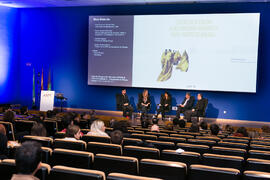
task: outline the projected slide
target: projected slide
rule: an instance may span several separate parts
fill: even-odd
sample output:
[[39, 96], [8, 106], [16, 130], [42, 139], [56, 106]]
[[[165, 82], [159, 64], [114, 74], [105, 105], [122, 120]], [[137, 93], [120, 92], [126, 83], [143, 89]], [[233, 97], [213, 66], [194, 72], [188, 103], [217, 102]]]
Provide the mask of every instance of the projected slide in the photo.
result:
[[247, 92], [256, 92], [258, 40], [259, 32], [259, 13], [240, 13], [238, 14], [207, 14], [185, 15], [149, 15], [127, 16], [89, 16], [89, 48], [88, 71], [88, 85], [117, 86], [176, 89], [199, 90], [224, 91]]

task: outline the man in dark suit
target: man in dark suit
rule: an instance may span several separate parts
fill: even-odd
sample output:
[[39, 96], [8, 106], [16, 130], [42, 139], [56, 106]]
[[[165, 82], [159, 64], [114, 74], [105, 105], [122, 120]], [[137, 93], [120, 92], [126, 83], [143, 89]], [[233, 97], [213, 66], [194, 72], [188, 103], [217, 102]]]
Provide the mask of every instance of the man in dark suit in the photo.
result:
[[162, 115], [162, 119], [164, 119], [165, 113], [165, 111], [170, 111], [171, 107], [171, 96], [167, 93], [169, 92], [165, 92], [165, 93], [161, 95], [160, 104], [158, 105], [159, 107], [157, 110], [156, 118], [160, 112]]
[[194, 97], [189, 94], [191, 93], [187, 92], [185, 96], [185, 98], [182, 102], [178, 107], [176, 115], [176, 118], [180, 119], [178, 118], [180, 118], [180, 114], [186, 112], [184, 111], [190, 110], [192, 109], [194, 102]]
[[126, 116], [131, 117], [133, 112], [133, 108], [130, 104], [129, 99], [126, 93], [126, 89], [122, 89], [122, 92], [120, 97], [119, 98], [119, 103], [122, 108], [123, 114], [123, 116]]
[[188, 122], [191, 122], [191, 117], [194, 116], [199, 116], [203, 115], [205, 107], [205, 99], [203, 99], [202, 94], [199, 93], [197, 96], [197, 102], [195, 107], [191, 110], [184, 111], [186, 112], [184, 113], [186, 118]]

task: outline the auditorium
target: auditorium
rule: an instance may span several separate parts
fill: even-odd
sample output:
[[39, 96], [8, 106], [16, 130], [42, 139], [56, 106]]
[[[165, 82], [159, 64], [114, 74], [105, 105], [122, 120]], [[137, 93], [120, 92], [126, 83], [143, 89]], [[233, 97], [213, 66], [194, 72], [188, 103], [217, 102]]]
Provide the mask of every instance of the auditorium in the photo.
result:
[[270, 74], [267, 68], [270, 67], [270, 0], [101, 0], [0, 0], [0, 180], [7, 180], [87, 180], [197, 180], [201, 179], [214, 180], [270, 180], [270, 121], [268, 114], [270, 106]]

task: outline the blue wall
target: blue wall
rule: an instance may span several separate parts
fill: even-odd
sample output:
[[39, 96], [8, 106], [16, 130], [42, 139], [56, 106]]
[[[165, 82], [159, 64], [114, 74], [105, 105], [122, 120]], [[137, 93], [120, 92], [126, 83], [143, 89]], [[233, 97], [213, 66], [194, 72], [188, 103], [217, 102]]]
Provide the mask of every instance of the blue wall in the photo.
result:
[[18, 10], [13, 8], [1, 7], [0, 5], [0, 104], [9, 103], [16, 103], [19, 97], [19, 80], [20, 82], [19, 71], [20, 67], [18, 66], [19, 58], [19, 20], [19, 15]]
[[[57, 92], [62, 92], [68, 99], [66, 106], [76, 108], [91, 108], [107, 110], [115, 110], [115, 93], [120, 91], [120, 87], [87, 86], [88, 20], [88, 15], [111, 15], [144, 14], [162, 14], [219, 13], [261, 12], [261, 16], [259, 52], [257, 94], [241, 93], [219, 92], [202, 92], [209, 100], [209, 105], [207, 111], [207, 117], [262, 121], [270, 121], [267, 116], [270, 106], [269, 96], [270, 88], [269, 62], [270, 56], [270, 8], [269, 3], [241, 3], [223, 4], [219, 4], [183, 4], [132, 6], [114, 6], [92, 7], [54, 8], [44, 8], [20, 9], [21, 20], [20, 59], [21, 82], [20, 89], [21, 95], [19, 100], [22, 104], [31, 105], [32, 85], [32, 68], [35, 67], [40, 73], [42, 66], [45, 70], [51, 68], [53, 73], [53, 89]], [[175, 99], [174, 103], [180, 103], [184, 97], [185, 91], [175, 90], [169, 90]], [[137, 94], [143, 89], [133, 88], [128, 88], [127, 91], [133, 102], [137, 104]], [[158, 89], [150, 89], [150, 93], [153, 97], [158, 104], [160, 95], [164, 90]], [[197, 91], [192, 91], [192, 95], [196, 95]], [[45, 83], [47, 75], [45, 72]], [[222, 113], [227, 110], [226, 114]]]

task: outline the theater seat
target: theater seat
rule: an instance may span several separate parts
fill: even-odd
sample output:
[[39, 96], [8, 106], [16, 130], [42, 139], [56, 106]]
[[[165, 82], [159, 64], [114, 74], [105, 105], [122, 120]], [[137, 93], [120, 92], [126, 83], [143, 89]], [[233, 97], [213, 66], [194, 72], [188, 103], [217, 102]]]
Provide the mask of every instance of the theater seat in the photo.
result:
[[188, 165], [189, 167], [192, 164], [201, 164], [201, 157], [199, 153], [194, 152], [190, 152], [186, 151], [181, 153], [179, 153], [174, 150], [163, 150], [161, 154], [161, 159], [164, 160], [171, 161], [175, 161], [182, 162]]
[[155, 147], [156, 148], [160, 150], [161, 151], [165, 149], [176, 149], [176, 147], [174, 143], [172, 142], [157, 141], [150, 140], [146, 140], [147, 143], [150, 143], [154, 145]]
[[66, 149], [79, 150], [83, 151], [86, 150], [86, 143], [83, 141], [79, 140], [77, 141], [73, 140], [59, 139], [55, 139], [54, 142], [54, 148], [61, 148]]
[[153, 135], [141, 134], [131, 134], [131, 138], [133, 138], [145, 140], [157, 140], [157, 136]]
[[42, 152], [41, 159], [42, 157], [42, 162], [48, 164], [50, 164], [52, 153], [52, 149], [47, 147], [41, 147]]
[[3, 124], [5, 127], [6, 131], [6, 135], [8, 139], [8, 140], [15, 141], [15, 136], [13, 124], [9, 122], [1, 121], [0, 120], [0, 124]]
[[[3, 180], [10, 180], [12, 176], [12, 175], [17, 173], [15, 162], [15, 159], [5, 159], [0, 162], [0, 179]], [[49, 165], [44, 163], [41, 163], [41, 167], [37, 172], [35, 175], [37, 177], [41, 180], [44, 180], [48, 179], [48, 174], [49, 174], [51, 169]]]
[[35, 121], [25, 120], [15, 120], [15, 126], [16, 132], [23, 132], [27, 131], [29, 135], [31, 133], [31, 129], [34, 124], [36, 123]]
[[205, 145], [190, 144], [186, 143], [179, 143], [178, 142], [177, 147], [185, 150], [186, 151], [196, 152], [201, 154], [201, 155], [205, 153], [208, 153], [210, 150], [209, 146]]
[[270, 178], [270, 173], [257, 171], [245, 171], [243, 174], [243, 180], [269, 180]]
[[50, 136], [54, 136], [58, 129], [58, 126], [57, 121], [53, 120], [44, 120], [44, 125], [47, 131], [47, 135]]
[[235, 156], [222, 155], [216, 154], [210, 154], [207, 153], [203, 154], [203, 164], [211, 166], [219, 167], [230, 168], [234, 168], [239, 170], [242, 171], [243, 167], [244, 159], [243, 157]]
[[25, 135], [22, 140], [22, 142], [29, 141], [34, 141], [40, 143], [43, 147], [47, 147], [52, 148], [53, 143], [53, 139], [49, 137], [33, 136], [29, 135]]
[[138, 171], [138, 159], [133, 157], [122, 156], [118, 156], [105, 154], [96, 154], [94, 158], [94, 169], [99, 170], [105, 172], [106, 175], [113, 172], [124, 173], [135, 175], [137, 175]]
[[160, 155], [160, 153], [159, 149], [153, 148], [142, 147], [136, 146], [124, 146], [123, 151], [123, 155], [126, 156], [135, 157], [139, 159], [139, 160], [145, 158], [155, 159], [159, 159]]
[[153, 178], [141, 176], [130, 175], [126, 174], [118, 173], [111, 173], [107, 176], [107, 180], [162, 180], [158, 178]]
[[252, 158], [248, 158], [247, 161], [247, 165], [246, 170], [258, 171], [269, 172], [270, 172], [270, 160], [258, 159]]
[[161, 136], [168, 136], [170, 135], [166, 133], [154, 132], [153, 132], [149, 131], [151, 132], [146, 132], [146, 134], [150, 135], [154, 135], [158, 137]]
[[91, 142], [97, 142], [110, 143], [111, 140], [110, 137], [98, 136], [88, 135], [84, 135], [83, 137], [82, 135], [82, 140], [86, 142], [86, 143]]
[[196, 139], [209, 140], [219, 142], [221, 139], [219, 137], [209, 136], [197, 136]]
[[106, 177], [104, 173], [100, 171], [94, 170], [83, 169], [79, 168], [75, 168], [63, 166], [54, 166], [51, 171], [50, 174], [49, 179], [52, 180], [105, 180]]
[[150, 159], [142, 159], [140, 162], [140, 171], [139, 171], [141, 176], [152, 177], [160, 178], [166, 180], [175, 180], [186, 179], [187, 166], [183, 163], [171, 161], [156, 160]]
[[246, 151], [245, 149], [235, 148], [221, 147], [216, 146], [212, 147], [212, 153], [217, 154], [225, 155], [236, 156], [245, 157], [246, 155]]
[[122, 155], [122, 146], [117, 144], [113, 144], [97, 142], [88, 142], [87, 147], [87, 151], [90, 152], [91, 152], [95, 154], [99, 153], [104, 154], [121, 155]]
[[198, 144], [202, 145], [206, 145], [210, 147], [214, 146], [215, 144], [216, 146], [216, 141], [211, 140], [197, 139], [189, 139], [188, 138], [187, 143]]
[[249, 142], [249, 140], [245, 139], [237, 139], [226, 138], [222, 139], [223, 142], [227, 142], [240, 143], [248, 144]]
[[90, 169], [92, 167], [93, 163], [94, 155], [93, 153], [80, 151], [64, 149], [57, 148], [55, 149], [54, 150], [52, 156], [52, 166], [59, 165], [78, 168]]
[[185, 143], [186, 142], [186, 138], [171, 137], [165, 136], [159, 136], [158, 141], [172, 142], [176, 144], [179, 143]]
[[230, 168], [222, 168], [210, 166], [202, 165], [191, 165], [190, 168], [189, 173], [188, 180], [226, 180], [240, 180], [240, 171], [236, 169]]
[[170, 134], [170, 137], [185, 138], [187, 141], [187, 139], [191, 139], [195, 137], [194, 136], [181, 134]]
[[59, 139], [64, 138], [65, 138], [66, 133], [64, 132], [56, 132], [54, 136], [54, 138], [61, 138]]
[[270, 151], [270, 146], [255, 144], [250, 144], [250, 149], [253, 150], [259, 150], [266, 151]]
[[142, 144], [143, 141], [141, 139], [131, 138], [123, 138], [123, 146], [129, 145], [136, 146], [140, 144]]
[[253, 150], [249, 150], [249, 156], [250, 158], [254, 158], [261, 159], [270, 160], [270, 151]]
[[240, 143], [226, 142], [218, 142], [217, 146], [228, 147], [232, 148], [236, 148], [245, 149], [246, 150], [248, 146], [248, 144]]

